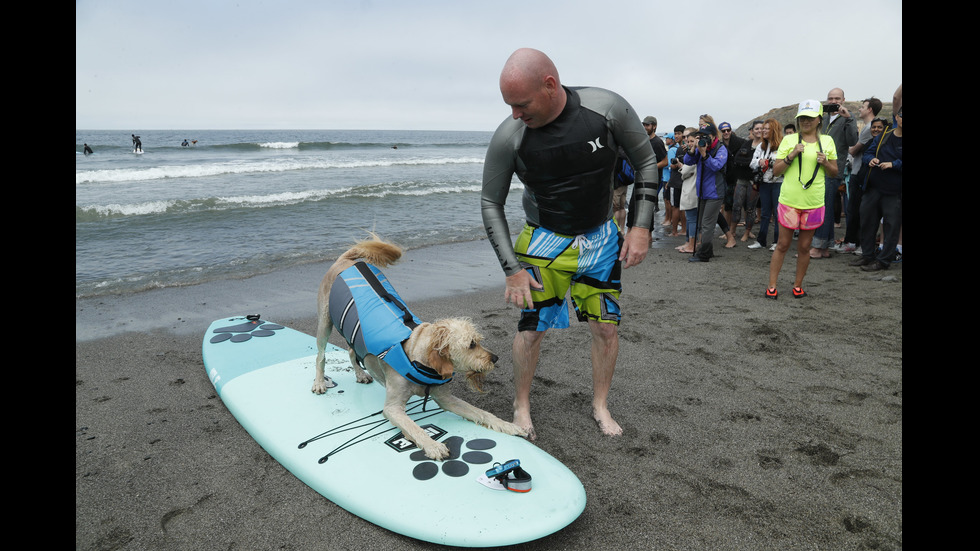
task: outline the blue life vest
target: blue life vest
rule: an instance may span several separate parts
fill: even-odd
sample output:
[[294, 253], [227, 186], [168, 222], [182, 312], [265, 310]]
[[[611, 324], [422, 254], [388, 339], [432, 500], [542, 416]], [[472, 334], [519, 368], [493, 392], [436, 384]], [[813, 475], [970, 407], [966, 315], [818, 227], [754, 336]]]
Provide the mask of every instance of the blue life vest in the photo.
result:
[[329, 304], [329, 314], [334, 325], [354, 351], [360, 365], [367, 354], [372, 354], [382, 359], [396, 371], [409, 380], [421, 385], [440, 385], [452, 379], [443, 379], [434, 369], [409, 359], [400, 345], [411, 336], [413, 328], [422, 322], [408, 309], [383, 273], [375, 266], [362, 262], [358, 262], [338, 275], [330, 291]]

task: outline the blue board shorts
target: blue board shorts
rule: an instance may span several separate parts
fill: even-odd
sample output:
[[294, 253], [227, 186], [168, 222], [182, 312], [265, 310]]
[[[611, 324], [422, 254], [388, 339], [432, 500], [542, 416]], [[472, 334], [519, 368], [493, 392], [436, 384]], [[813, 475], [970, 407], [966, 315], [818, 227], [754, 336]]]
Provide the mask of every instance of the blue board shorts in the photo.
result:
[[534, 303], [532, 308], [523, 309], [518, 331], [544, 331], [550, 328], [569, 328], [569, 315], [564, 296], [570, 291], [572, 303], [579, 321], [592, 320], [603, 323], [619, 324], [621, 317], [619, 300], [621, 293], [621, 262], [619, 258], [623, 240], [614, 221], [610, 221], [579, 236], [558, 234], [547, 229], [526, 224], [515, 242], [515, 252], [524, 269], [544, 288], [539, 291], [532, 287], [531, 292]]

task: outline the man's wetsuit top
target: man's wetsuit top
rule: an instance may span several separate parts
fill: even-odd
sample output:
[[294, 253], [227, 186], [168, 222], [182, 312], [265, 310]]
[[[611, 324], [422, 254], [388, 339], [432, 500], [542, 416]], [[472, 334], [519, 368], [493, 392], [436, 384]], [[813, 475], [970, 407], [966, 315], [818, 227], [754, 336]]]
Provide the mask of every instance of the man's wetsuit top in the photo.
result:
[[483, 175], [482, 216], [489, 240], [506, 275], [512, 275], [521, 269], [514, 251], [504, 210], [513, 175], [517, 174], [524, 186], [523, 203], [527, 223], [566, 235], [579, 235], [595, 228], [612, 218], [613, 171], [617, 155], [617, 147], [621, 146], [636, 171], [634, 190], [636, 215], [635, 226], [649, 229], [652, 225], [658, 181], [657, 159], [636, 113], [622, 97], [608, 90], [593, 87], [565, 88], [567, 102], [562, 112], [555, 120], [541, 128], [530, 129], [520, 120], [509, 117], [496, 129], [487, 152]]

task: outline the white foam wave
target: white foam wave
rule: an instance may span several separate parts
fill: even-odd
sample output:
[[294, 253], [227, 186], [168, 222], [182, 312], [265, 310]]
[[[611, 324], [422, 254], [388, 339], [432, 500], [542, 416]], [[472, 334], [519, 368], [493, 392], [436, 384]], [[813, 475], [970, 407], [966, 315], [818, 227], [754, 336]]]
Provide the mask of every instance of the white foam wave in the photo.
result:
[[92, 183], [112, 183], [128, 181], [145, 181], [172, 178], [186, 178], [207, 177], [234, 174], [261, 173], [316, 169], [341, 169], [386, 167], [403, 165], [422, 166], [420, 165], [482, 164], [485, 159], [476, 157], [460, 158], [429, 159], [423, 158], [406, 159], [356, 160], [296, 159], [271, 160], [256, 162], [234, 163], [220, 163], [201, 165], [180, 165], [145, 168], [133, 168], [106, 170], [76, 171], [76, 185]]
[[291, 149], [299, 147], [299, 142], [268, 142], [264, 143], [260, 143], [259, 146], [264, 148], [279, 149]]
[[[254, 194], [186, 200], [149, 201], [131, 204], [119, 204], [91, 205], [79, 207], [85, 211], [93, 212], [102, 217], [151, 215], [169, 212], [184, 212], [206, 210], [222, 210], [234, 208], [262, 208], [320, 201], [326, 199], [342, 199], [347, 198], [368, 199], [398, 196], [413, 196], [417, 197], [442, 194], [479, 193], [482, 186], [477, 182], [459, 182], [455, 183], [441, 182], [433, 183], [402, 182], [368, 186], [354, 186], [332, 189], [321, 189], [293, 192], [281, 192], [266, 194]], [[513, 189], [518, 190], [524, 187], [518, 182], [514, 182]]]

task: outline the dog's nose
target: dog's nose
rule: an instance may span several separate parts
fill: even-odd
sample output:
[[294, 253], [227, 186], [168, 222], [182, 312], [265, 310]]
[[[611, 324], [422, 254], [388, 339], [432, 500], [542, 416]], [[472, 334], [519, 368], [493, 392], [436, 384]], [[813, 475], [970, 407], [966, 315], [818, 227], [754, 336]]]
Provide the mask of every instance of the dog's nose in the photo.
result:
[[498, 360], [499, 359], [498, 356], [492, 353], [491, 354], [491, 362], [495, 364]]

